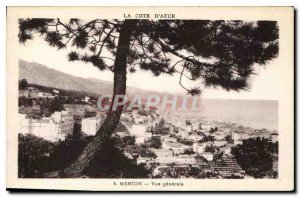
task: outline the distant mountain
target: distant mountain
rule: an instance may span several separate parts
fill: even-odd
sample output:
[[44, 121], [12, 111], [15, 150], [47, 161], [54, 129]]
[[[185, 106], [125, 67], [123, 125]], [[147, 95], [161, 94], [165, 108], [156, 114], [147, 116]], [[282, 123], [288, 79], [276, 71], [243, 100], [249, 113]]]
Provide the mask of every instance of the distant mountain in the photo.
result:
[[[72, 90], [96, 94], [96, 95], [111, 94], [113, 89], [113, 83], [108, 81], [92, 78], [85, 78], [73, 76], [48, 67], [44, 65], [33, 62], [27, 62], [23, 60], [19, 60], [19, 79], [26, 79], [28, 83], [31, 83], [49, 87], [51, 87], [68, 90]], [[140, 88], [128, 86], [127, 89], [127, 94], [131, 96], [137, 94], [137, 93], [141, 95], [156, 94], [160, 95], [161, 93], [152, 91], [148, 91]]]

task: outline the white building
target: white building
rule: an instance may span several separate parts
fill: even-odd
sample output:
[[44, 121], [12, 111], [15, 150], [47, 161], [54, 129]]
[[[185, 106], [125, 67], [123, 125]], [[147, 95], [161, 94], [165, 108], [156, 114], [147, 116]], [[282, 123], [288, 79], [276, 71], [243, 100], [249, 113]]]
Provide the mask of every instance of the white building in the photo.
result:
[[61, 111], [63, 112], [55, 112], [51, 117], [47, 118], [45, 117], [41, 119], [31, 119], [26, 117], [26, 115], [22, 114], [19, 115], [19, 133], [26, 134], [32, 134], [50, 141], [54, 142], [60, 140], [64, 140], [66, 136], [73, 133], [74, 123], [73, 117], [67, 112], [65, 111]]
[[146, 140], [150, 139], [152, 135], [151, 133], [145, 132], [144, 135], [134, 135], [135, 137], [135, 143], [138, 144], [144, 144]]
[[213, 160], [213, 154], [209, 152], [204, 152], [202, 155], [206, 160], [211, 161]]
[[160, 149], [151, 148], [151, 151], [154, 152], [157, 157], [157, 158], [161, 158], [172, 157], [173, 156], [173, 152], [172, 150]]
[[197, 164], [197, 162], [195, 158], [193, 157], [187, 157], [189, 158], [183, 157], [177, 157], [173, 156], [173, 157], [160, 158], [156, 158], [155, 161], [156, 162], [162, 164], [160, 165], [169, 164], [183, 165], [185, 164], [192, 165]]
[[19, 90], [18, 93], [19, 93], [19, 97], [29, 97], [30, 95], [30, 91], [26, 90]]
[[178, 135], [179, 135], [184, 138], [187, 138], [189, 136], [189, 132], [185, 130], [183, 130], [183, 129], [179, 127]]
[[165, 136], [161, 136], [161, 138], [163, 141], [170, 142], [177, 142], [177, 139], [173, 137]]
[[230, 127], [222, 127], [222, 129], [225, 134], [226, 135], [230, 135], [231, 137], [232, 133], [232, 128]]
[[214, 144], [216, 147], [220, 147], [225, 146], [228, 142], [224, 140], [216, 140], [215, 139]]
[[134, 159], [131, 153], [129, 152], [124, 151], [125, 158], [126, 157], [129, 159]]
[[140, 136], [144, 135], [144, 134], [146, 131], [146, 126], [143, 124], [133, 124], [130, 130], [129, 131], [131, 135]]
[[88, 135], [95, 135], [100, 128], [101, 124], [101, 118], [99, 117], [91, 117], [89, 118], [84, 118], [82, 119], [82, 123], [81, 123], [82, 125], [81, 130]]
[[218, 132], [214, 134], [213, 135], [216, 141], [217, 140], [224, 140], [225, 138], [225, 132]]
[[144, 124], [133, 124], [129, 130], [130, 135], [135, 136], [135, 143], [138, 144], [143, 144], [147, 139], [151, 138], [152, 134], [148, 132], [146, 132], [147, 128], [146, 130], [146, 125]]
[[131, 136], [126, 132], [116, 132], [115, 135], [117, 135], [121, 138], [124, 138], [126, 136]]
[[193, 142], [198, 142], [203, 139], [203, 136], [201, 135], [193, 134], [191, 135], [190, 135], [186, 138], [189, 140]]
[[52, 118], [58, 123], [60, 123], [61, 127], [61, 132], [64, 133], [72, 134], [73, 132], [74, 125], [74, 121], [73, 117], [70, 112], [64, 111], [60, 111], [62, 112], [54, 112], [51, 117]]
[[206, 146], [204, 144], [194, 143], [193, 144], [193, 151], [199, 154], [202, 154], [205, 150]]
[[89, 103], [90, 97], [89, 96], [85, 96], [85, 98], [81, 101], [83, 101], [87, 103]]
[[138, 157], [136, 162], [138, 163], [136, 164], [146, 164], [148, 162], [154, 160], [150, 157], [144, 157], [140, 156]]
[[211, 146], [214, 144], [212, 141], [209, 141], [201, 143], [206, 146], [204, 147]]
[[273, 132], [270, 137], [272, 142], [274, 143], [278, 142], [278, 133]]
[[145, 142], [145, 137], [141, 136], [136, 136], [135, 138], [135, 142], [137, 145], [142, 144], [146, 143]]
[[193, 148], [191, 147], [180, 143], [174, 142], [169, 142], [163, 141], [162, 144], [162, 148], [165, 149], [169, 150], [173, 150], [174, 154], [181, 154], [185, 152], [187, 150], [189, 150]]
[[225, 147], [220, 148], [221, 151], [223, 151], [224, 155], [230, 155], [231, 153], [231, 148], [233, 147], [227, 146]]
[[232, 135], [232, 139], [235, 141], [241, 140], [242, 138], [242, 133], [238, 132], [233, 132]]
[[242, 140], [235, 140], [234, 143], [235, 147], [237, 145], [242, 145], [243, 144]]
[[87, 102], [89, 102], [90, 101], [90, 97], [89, 96], [85, 96], [85, 97], [84, 101]]
[[192, 125], [181, 125], [180, 128], [181, 129], [185, 131], [189, 132], [193, 131], [193, 129]]
[[56, 97], [51, 94], [52, 93], [46, 92], [38, 92], [37, 97], [42, 98], [53, 98]]
[[148, 132], [146, 132], [145, 131], [144, 136], [146, 140], [151, 138], [153, 136], [152, 133]]
[[211, 130], [209, 129], [214, 127], [214, 125], [210, 123], [202, 123], [201, 127], [203, 131], [204, 130]]

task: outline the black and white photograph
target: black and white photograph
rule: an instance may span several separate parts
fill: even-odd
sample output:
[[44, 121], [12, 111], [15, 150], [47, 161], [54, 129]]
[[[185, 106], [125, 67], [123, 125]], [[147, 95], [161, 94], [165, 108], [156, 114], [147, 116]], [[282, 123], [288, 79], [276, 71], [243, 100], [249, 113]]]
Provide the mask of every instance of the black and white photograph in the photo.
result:
[[[256, 183], [252, 188], [258, 187], [260, 181], [267, 181], [265, 188], [270, 188], [280, 184], [284, 190], [293, 187], [293, 123], [293, 35], [293, 27], [285, 28], [293, 22], [293, 11], [292, 7], [264, 8], [242, 8], [234, 12], [229, 8], [214, 9], [219, 15], [193, 17], [206, 8], [184, 8], [186, 17], [177, 9], [120, 9], [114, 17], [114, 9], [94, 8], [89, 15], [84, 8], [63, 7], [61, 11], [51, 8], [15, 7], [8, 9], [8, 43], [8, 66], [8, 89], [11, 93], [7, 127], [9, 134], [7, 141], [12, 154], [9, 158], [14, 179], [30, 185], [29, 179], [38, 184], [35, 188], [48, 189], [44, 184], [49, 180], [83, 181], [92, 180], [110, 180], [109, 190], [124, 190], [143, 186], [149, 190], [177, 190], [186, 189], [197, 190], [197, 184], [218, 181], [240, 183], [239, 189], [243, 189], [243, 181]], [[98, 190], [96, 186], [70, 186], [66, 184], [63, 189]], [[206, 189], [225, 189], [215, 184]], [[261, 13], [261, 17], [249, 15], [246, 19], [247, 13]], [[272, 13], [273, 9], [279, 13], [276, 18]], [[284, 180], [287, 186], [281, 185]], [[213, 9], [207, 9], [208, 14]]]

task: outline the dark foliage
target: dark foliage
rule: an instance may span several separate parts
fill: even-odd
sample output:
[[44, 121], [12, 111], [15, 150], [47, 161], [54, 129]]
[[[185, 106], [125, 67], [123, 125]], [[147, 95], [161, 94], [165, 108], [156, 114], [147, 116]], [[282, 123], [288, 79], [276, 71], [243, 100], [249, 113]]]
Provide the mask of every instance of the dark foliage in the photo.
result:
[[[131, 42], [127, 59], [127, 63], [128, 71], [132, 73], [136, 72], [138, 66], [141, 69], [151, 71], [156, 77], [163, 73], [171, 75], [175, 73], [180, 73], [180, 84], [189, 94], [194, 95], [200, 94], [201, 90], [200, 86], [189, 88], [185, 87], [182, 83], [181, 78], [184, 77], [191, 80], [200, 80], [204, 86], [221, 87], [227, 90], [247, 90], [249, 87], [249, 81], [255, 73], [254, 65], [264, 65], [269, 61], [277, 57], [279, 48], [278, 43], [279, 31], [276, 21], [251, 21], [247, 22], [243, 21], [203, 20], [162, 20], [158, 21], [144, 20], [138, 20], [137, 24], [131, 37]], [[42, 36], [47, 43], [51, 46], [61, 49], [65, 48], [69, 45], [77, 50], [69, 53], [68, 57], [70, 61], [82, 61], [86, 63], [90, 63], [101, 70], [107, 69], [114, 71], [113, 63], [116, 53], [118, 38], [124, 21], [112, 20], [110, 21], [97, 19], [89, 21], [74, 19], [63, 21], [59, 19], [19, 19], [19, 40], [21, 44], [33, 38], [35, 33]], [[110, 56], [103, 56], [103, 51], [109, 52]], [[175, 58], [179, 61], [170, 61]]]
[[64, 110], [62, 99], [61, 97], [55, 97], [51, 103], [49, 107], [49, 111], [51, 114], [57, 111], [61, 111]]
[[185, 145], [192, 146], [193, 144], [194, 143], [190, 140], [183, 138], [177, 137], [177, 142], [181, 143]]
[[203, 139], [199, 141], [202, 142], [208, 142], [209, 141], [214, 142], [215, 139], [214, 136], [210, 135], [204, 135]]
[[170, 129], [168, 125], [167, 125], [165, 120], [163, 118], [158, 122], [160, 123], [155, 124], [154, 128], [153, 129], [153, 133], [156, 134], [166, 135], [170, 133]]
[[194, 154], [196, 153], [192, 150], [189, 149], [185, 150], [183, 154], [188, 154], [189, 155]]
[[149, 172], [141, 165], [136, 165], [134, 161], [126, 158], [120, 149], [116, 148], [116, 144], [115, 144], [114, 140], [110, 140], [104, 147], [103, 151], [100, 151], [86, 171], [85, 174], [90, 177], [101, 178], [144, 178], [148, 177]]
[[19, 81], [19, 90], [26, 90], [28, 85], [27, 80], [25, 79], [23, 79]]
[[278, 154], [278, 143], [273, 143], [268, 139], [262, 138], [249, 138], [251, 139], [243, 140], [243, 145], [239, 145], [232, 149], [232, 152], [235, 156], [238, 163], [246, 173], [257, 178], [262, 178], [266, 176], [267, 175], [273, 174], [273, 162], [276, 158]]
[[[87, 143], [91, 141], [92, 137], [85, 136], [77, 132], [77, 134], [73, 136], [68, 136], [65, 141], [61, 141], [56, 143], [53, 143], [32, 135], [19, 135], [19, 139], [18, 176], [24, 178], [42, 178], [44, 173], [51, 171], [63, 169], [75, 160], [86, 145]], [[90, 166], [83, 175], [98, 178], [112, 178], [116, 177], [133, 178], [144, 178], [148, 176], [148, 171], [143, 166], [134, 164], [135, 162], [126, 158], [120, 149], [116, 148], [115, 140], [111, 139], [107, 143], [103, 151], [99, 152]]]
[[232, 136], [228, 135], [226, 137], [225, 135], [225, 140], [229, 143], [231, 144], [234, 143], [234, 139], [233, 141]]
[[135, 136], [125, 136], [122, 138], [117, 136], [115, 140], [117, 146], [123, 148], [124, 148], [128, 146], [134, 145], [135, 143]]
[[149, 140], [145, 142], [147, 145], [148, 143], [151, 148], [155, 148], [157, 149], [161, 148], [162, 144], [161, 139], [160, 137], [152, 136]]
[[186, 120], [185, 123], [187, 125], [192, 125], [191, 121], [190, 120]]
[[210, 146], [206, 146], [205, 151], [206, 152], [215, 153], [216, 151], [216, 147], [212, 145]]
[[49, 154], [53, 151], [54, 145], [54, 144], [41, 138], [35, 136], [30, 134], [26, 135], [19, 134], [18, 139], [19, 144], [18, 145], [18, 177], [24, 178], [28, 178], [30, 177], [32, 178], [41, 176], [43, 172], [47, 171], [49, 166], [48, 164], [49, 158]]
[[24, 107], [32, 107], [33, 103], [33, 99], [31, 98], [29, 98], [22, 96], [18, 98], [19, 102], [18, 100], [19, 107], [23, 106]]
[[132, 154], [137, 156], [140, 155], [142, 157], [150, 157], [155, 158], [157, 157], [155, 153], [150, 149], [148, 148], [150, 148], [150, 144], [148, 143], [144, 143], [146, 144], [139, 145], [135, 145], [127, 147], [126, 146], [126, 150], [130, 152]]
[[69, 136], [63, 141], [58, 142], [54, 148], [50, 158], [49, 161], [49, 169], [48, 171], [60, 170], [65, 168], [66, 167], [77, 158], [79, 153], [82, 151], [85, 146], [91, 139], [91, 137], [80, 135], [76, 135], [78, 136]]

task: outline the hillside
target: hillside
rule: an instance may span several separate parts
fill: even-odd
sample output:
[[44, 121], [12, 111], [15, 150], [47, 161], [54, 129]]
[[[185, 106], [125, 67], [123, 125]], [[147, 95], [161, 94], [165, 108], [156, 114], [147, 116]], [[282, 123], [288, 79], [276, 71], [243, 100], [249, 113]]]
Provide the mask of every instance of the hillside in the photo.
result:
[[97, 80], [91, 80], [84, 78], [73, 76], [56, 70], [37, 63], [31, 62], [27, 62], [23, 60], [19, 60], [19, 79], [26, 79], [28, 83], [36, 84], [49, 87], [53, 87], [61, 89], [70, 90], [82, 91], [97, 94], [107, 94], [111, 93], [112, 89], [112, 83], [105, 81]]
[[[48, 87], [52, 87], [60, 89], [69, 90], [75, 90], [75, 91], [91, 93], [98, 95], [102, 94], [111, 94], [112, 92], [113, 86], [112, 82], [107, 81], [93, 78], [83, 78], [70, 75], [48, 67], [44, 65], [33, 62], [27, 62], [23, 60], [19, 60], [19, 79], [26, 79], [28, 83], [40, 85]], [[163, 93], [160, 93], [144, 90], [140, 88], [129, 86], [127, 89], [127, 94], [130, 95], [141, 94], [139, 95], [157, 94], [159, 95]]]

